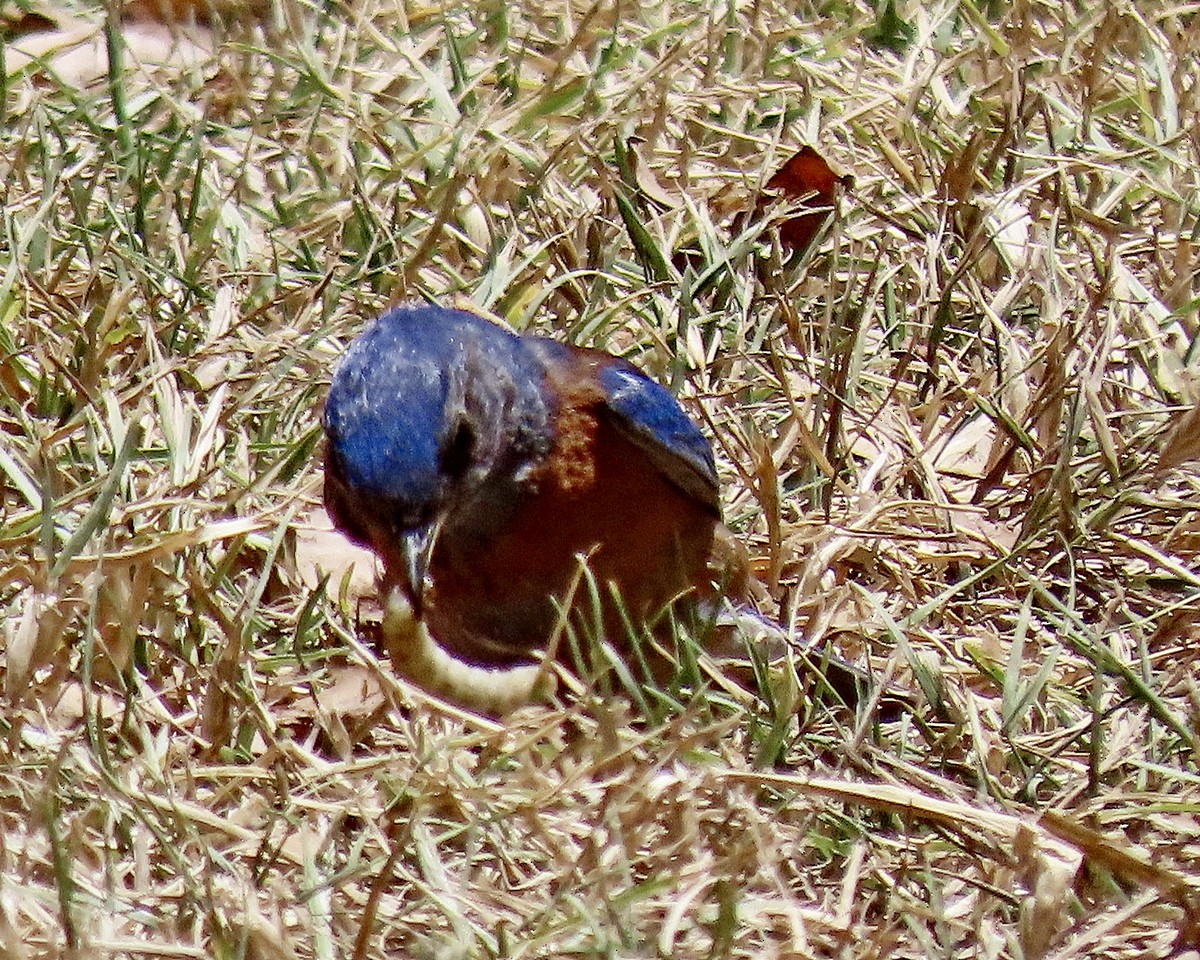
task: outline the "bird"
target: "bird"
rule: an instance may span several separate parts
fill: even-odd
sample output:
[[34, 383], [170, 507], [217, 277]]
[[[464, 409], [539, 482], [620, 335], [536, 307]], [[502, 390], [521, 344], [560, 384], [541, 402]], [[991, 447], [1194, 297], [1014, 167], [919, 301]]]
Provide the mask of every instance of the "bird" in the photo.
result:
[[[436, 644], [473, 675], [536, 663], [561, 626], [561, 609], [579, 584], [584, 565], [599, 588], [603, 633], [617, 648], [681, 597], [693, 610], [745, 575], [745, 556], [725, 533], [712, 445], [671, 393], [628, 361], [602, 351], [513, 331], [473, 312], [430, 304], [402, 304], [383, 313], [350, 344], [335, 369], [321, 419], [326, 438], [324, 502], [334, 525], [353, 541], [374, 551], [381, 561], [385, 636], [392, 648]], [[401, 649], [401, 658], [424, 662], [413, 650]]]

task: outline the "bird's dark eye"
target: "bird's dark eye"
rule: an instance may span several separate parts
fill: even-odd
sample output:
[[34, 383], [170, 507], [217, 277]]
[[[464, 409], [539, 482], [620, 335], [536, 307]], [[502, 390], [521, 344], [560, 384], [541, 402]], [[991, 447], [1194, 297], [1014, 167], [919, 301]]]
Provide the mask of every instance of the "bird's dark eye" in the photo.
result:
[[470, 465], [475, 444], [475, 431], [465, 419], [458, 422], [453, 432], [442, 446], [439, 455], [439, 463], [442, 473], [454, 478], [462, 477], [467, 471]]

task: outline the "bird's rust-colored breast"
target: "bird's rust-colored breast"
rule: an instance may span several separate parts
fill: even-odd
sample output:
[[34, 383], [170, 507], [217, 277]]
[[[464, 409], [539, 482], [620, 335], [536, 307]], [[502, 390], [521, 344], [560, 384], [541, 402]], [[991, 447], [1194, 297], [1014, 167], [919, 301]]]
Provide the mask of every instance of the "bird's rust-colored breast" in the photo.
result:
[[[565, 596], [579, 571], [579, 558], [584, 556], [606, 595], [608, 584], [615, 586], [630, 617], [637, 623], [692, 587], [708, 582], [708, 559], [718, 521], [717, 513], [673, 484], [615, 422], [595, 379], [596, 356], [580, 350], [567, 363], [549, 368], [545, 392], [554, 399], [555, 440], [552, 449], [529, 478], [514, 513], [498, 536], [484, 546], [445, 529], [437, 542], [429, 575], [432, 585], [428, 615], [433, 633], [453, 652], [471, 661], [500, 664], [519, 661], [546, 644], [558, 618], [554, 601]], [[621, 643], [622, 619], [611, 609], [604, 612], [610, 640]]]

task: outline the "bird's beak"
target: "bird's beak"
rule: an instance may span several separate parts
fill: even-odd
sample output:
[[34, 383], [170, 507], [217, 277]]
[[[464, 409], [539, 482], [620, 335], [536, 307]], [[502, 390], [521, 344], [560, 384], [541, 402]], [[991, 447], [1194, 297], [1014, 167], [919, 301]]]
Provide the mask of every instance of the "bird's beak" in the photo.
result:
[[401, 551], [404, 572], [415, 613], [419, 616], [422, 612], [425, 581], [438, 531], [438, 523], [403, 534], [401, 540]]

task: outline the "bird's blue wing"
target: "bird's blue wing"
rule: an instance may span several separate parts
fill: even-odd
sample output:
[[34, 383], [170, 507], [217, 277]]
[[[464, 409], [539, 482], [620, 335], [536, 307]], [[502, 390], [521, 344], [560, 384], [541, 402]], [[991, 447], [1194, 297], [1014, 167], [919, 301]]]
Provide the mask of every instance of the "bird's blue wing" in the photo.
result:
[[697, 426], [684, 412], [670, 392], [627, 362], [610, 358], [602, 367], [599, 374], [600, 384], [605, 394], [607, 408], [614, 414], [613, 421], [626, 437], [644, 451], [659, 470], [681, 490], [719, 512], [719, 492], [712, 447]]

